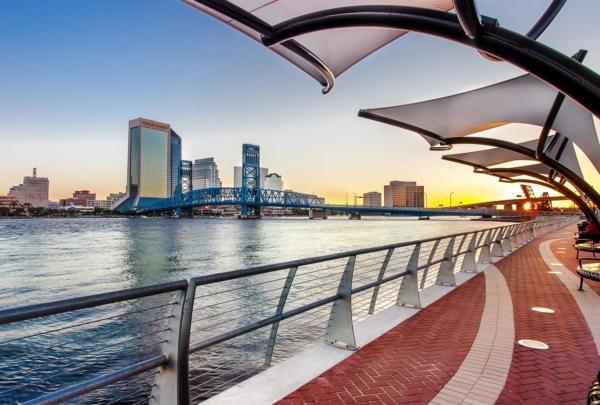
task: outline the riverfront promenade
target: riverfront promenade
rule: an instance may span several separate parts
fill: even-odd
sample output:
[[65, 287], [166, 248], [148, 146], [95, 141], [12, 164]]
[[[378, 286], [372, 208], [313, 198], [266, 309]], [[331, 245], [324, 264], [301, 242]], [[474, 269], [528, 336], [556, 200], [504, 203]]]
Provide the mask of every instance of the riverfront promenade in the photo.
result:
[[[575, 271], [577, 264], [572, 244], [575, 226], [571, 225], [535, 239], [487, 268], [482, 272], [351, 355], [337, 365], [290, 393], [277, 403], [282, 405], [323, 404], [390, 404], [419, 403], [450, 404], [454, 403], [477, 404], [491, 403], [508, 404], [578, 404], [585, 403], [588, 388], [600, 366], [600, 284], [586, 280], [584, 292], [577, 291], [578, 281]], [[521, 346], [516, 342], [522, 339], [533, 339], [547, 344], [549, 349], [537, 349]], [[555, 313], [536, 312], [533, 307], [551, 308]]]

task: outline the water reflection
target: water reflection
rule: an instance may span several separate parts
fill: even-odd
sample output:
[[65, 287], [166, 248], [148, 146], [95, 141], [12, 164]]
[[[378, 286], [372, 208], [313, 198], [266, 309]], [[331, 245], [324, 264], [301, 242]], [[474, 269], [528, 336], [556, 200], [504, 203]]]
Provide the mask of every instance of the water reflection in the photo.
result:
[[[303, 219], [267, 219], [259, 221], [241, 221], [234, 219], [136, 219], [56, 219], [0, 220], [0, 307], [4, 308], [125, 288], [348, 250], [489, 227], [498, 224], [464, 221], [412, 221], [400, 219], [368, 218], [358, 221], [336, 218], [325, 221], [310, 221]], [[29, 399], [40, 393], [59, 388], [121, 368], [160, 350], [173, 298], [167, 295], [122, 303], [0, 327], [0, 367], [0, 402], [12, 403]], [[287, 271], [261, 276], [260, 280], [247, 278], [199, 288], [192, 338], [195, 342], [242, 325], [273, 315]], [[266, 343], [270, 326], [198, 353], [190, 361], [198, 395], [204, 397], [222, 385], [222, 370], [228, 371], [235, 378], [256, 372], [264, 363]], [[327, 321], [329, 308], [321, 308], [301, 319], [292, 319], [282, 323], [278, 345], [283, 351], [320, 336], [322, 323]], [[326, 296], [336, 289], [340, 268], [330, 268], [332, 280], [315, 278], [314, 268], [327, 276], [318, 266], [300, 271], [290, 294], [288, 308], [300, 306], [310, 298]], [[153, 377], [145, 375], [137, 382], [124, 382], [81, 401], [95, 404], [122, 394], [124, 403], [137, 401]]]

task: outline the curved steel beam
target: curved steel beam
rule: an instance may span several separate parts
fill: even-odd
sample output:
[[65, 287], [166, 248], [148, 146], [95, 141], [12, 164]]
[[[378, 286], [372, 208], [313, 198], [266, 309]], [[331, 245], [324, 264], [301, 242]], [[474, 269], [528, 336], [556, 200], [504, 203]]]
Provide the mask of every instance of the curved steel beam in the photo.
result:
[[475, 39], [479, 37], [483, 29], [482, 21], [474, 0], [453, 0], [455, 11], [461, 26], [466, 35], [471, 39]]
[[566, 0], [553, 0], [544, 13], [532, 28], [527, 32], [526, 36], [530, 38], [535, 40], [543, 33], [556, 17], [566, 2]]
[[529, 182], [526, 180], [516, 180], [502, 175], [499, 173], [512, 173], [531, 177], [537, 180], [533, 183], [535, 184], [541, 185], [552, 189], [561, 193], [573, 201], [589, 220], [594, 221], [597, 226], [600, 226], [600, 220], [595, 214], [592, 208], [587, 205], [583, 199], [567, 187], [551, 179], [545, 177], [537, 173], [531, 172], [527, 170], [516, 168], [504, 168], [492, 169], [460, 159], [454, 158], [450, 155], [442, 156], [443, 160], [451, 161], [457, 163], [470, 166], [482, 170], [475, 173], [478, 173], [492, 175], [513, 183], [524, 182]]
[[295, 37], [317, 31], [353, 27], [375, 27], [400, 29], [432, 35], [451, 40], [493, 55], [525, 70], [570, 97], [595, 115], [600, 117], [600, 76], [580, 63], [553, 49], [530, 38], [495, 25], [483, 22], [483, 28], [476, 41], [466, 36], [458, 20], [457, 16], [446, 12], [409, 7], [395, 6], [357, 6], [332, 9], [301, 16], [276, 25], [270, 35], [262, 36], [263, 43], [268, 46], [287, 41]]
[[[206, 6], [216, 11], [221, 14], [231, 18], [259, 33], [262, 35], [271, 35], [272, 31], [272, 26], [263, 20], [257, 17], [240, 7], [228, 1], [218, 0], [193, 0], [196, 2]], [[324, 95], [333, 89], [335, 81], [335, 77], [329, 68], [315, 55], [295, 40], [290, 40], [281, 45], [295, 53], [314, 67], [322, 76], [319, 81], [323, 88]]]

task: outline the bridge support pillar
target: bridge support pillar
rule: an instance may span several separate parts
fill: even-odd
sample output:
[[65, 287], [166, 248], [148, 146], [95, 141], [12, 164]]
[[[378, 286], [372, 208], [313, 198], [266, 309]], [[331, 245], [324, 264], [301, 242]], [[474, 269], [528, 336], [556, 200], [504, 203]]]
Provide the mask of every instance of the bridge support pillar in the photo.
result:
[[324, 209], [316, 209], [310, 208], [309, 211], [309, 219], [327, 219], [327, 211]]

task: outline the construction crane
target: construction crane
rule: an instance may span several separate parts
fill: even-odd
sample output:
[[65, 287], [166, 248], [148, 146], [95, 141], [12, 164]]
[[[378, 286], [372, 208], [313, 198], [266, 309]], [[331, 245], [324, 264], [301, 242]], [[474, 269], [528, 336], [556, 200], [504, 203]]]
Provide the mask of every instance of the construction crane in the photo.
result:
[[524, 194], [526, 199], [530, 204], [532, 210], [539, 211], [548, 211], [552, 210], [552, 202], [548, 193], [549, 192], [543, 192], [540, 198], [536, 197], [531, 186], [524, 184], [520, 184], [521, 188]]

